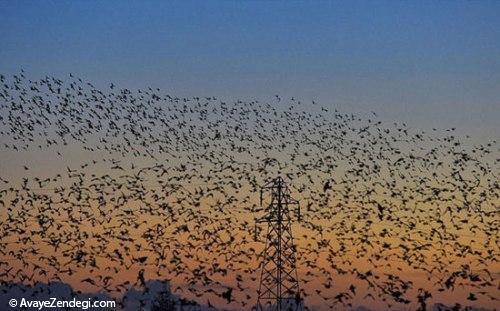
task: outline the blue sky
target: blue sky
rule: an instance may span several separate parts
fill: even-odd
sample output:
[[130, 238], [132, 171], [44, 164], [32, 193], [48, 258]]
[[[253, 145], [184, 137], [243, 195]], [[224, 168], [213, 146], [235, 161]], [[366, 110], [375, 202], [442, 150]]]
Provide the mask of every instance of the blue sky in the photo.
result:
[[217, 96], [235, 99], [269, 99], [275, 94], [299, 98], [308, 103], [313, 99], [327, 106], [336, 107], [346, 112], [376, 112], [385, 119], [405, 121], [416, 127], [457, 127], [476, 135], [494, 138], [499, 136], [500, 102], [500, 1], [309, 1], [305, 2], [255, 1], [251, 2], [223, 1], [162, 2], [158, 1], [0, 1], [0, 71], [5, 74], [16, 73], [21, 67], [33, 78], [49, 75], [64, 77], [71, 72], [88, 80], [104, 86], [111, 82], [130, 88], [157, 87], [179, 96]]

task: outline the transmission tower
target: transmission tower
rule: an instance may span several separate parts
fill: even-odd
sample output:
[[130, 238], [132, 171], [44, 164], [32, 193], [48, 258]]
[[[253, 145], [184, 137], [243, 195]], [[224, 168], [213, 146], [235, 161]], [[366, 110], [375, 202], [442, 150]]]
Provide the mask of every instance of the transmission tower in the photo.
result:
[[262, 254], [261, 273], [257, 304], [254, 310], [261, 311], [294, 311], [303, 310], [303, 302], [301, 298], [296, 265], [296, 248], [293, 242], [291, 223], [290, 206], [294, 206], [300, 221], [300, 210], [298, 202], [291, 198], [289, 188], [281, 177], [277, 177], [263, 187], [260, 194], [260, 203], [262, 207], [264, 192], [270, 192], [270, 196], [271, 201], [266, 210], [266, 214], [261, 218], [256, 220], [255, 227], [255, 239], [257, 239], [257, 227], [259, 223], [267, 223], [266, 245]]

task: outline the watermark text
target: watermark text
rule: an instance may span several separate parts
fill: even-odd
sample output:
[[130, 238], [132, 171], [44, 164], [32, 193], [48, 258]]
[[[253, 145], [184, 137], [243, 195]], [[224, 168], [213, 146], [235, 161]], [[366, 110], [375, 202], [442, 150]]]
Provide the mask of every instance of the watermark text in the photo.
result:
[[94, 300], [90, 298], [86, 300], [77, 300], [75, 297], [71, 300], [60, 300], [56, 298], [50, 298], [46, 300], [30, 300], [23, 298], [19, 299], [9, 299], [9, 306], [13, 308], [31, 308], [39, 310], [47, 309], [52, 308], [68, 308], [86, 310], [92, 308], [108, 308], [108, 309], [116, 307], [116, 302], [112, 300]]

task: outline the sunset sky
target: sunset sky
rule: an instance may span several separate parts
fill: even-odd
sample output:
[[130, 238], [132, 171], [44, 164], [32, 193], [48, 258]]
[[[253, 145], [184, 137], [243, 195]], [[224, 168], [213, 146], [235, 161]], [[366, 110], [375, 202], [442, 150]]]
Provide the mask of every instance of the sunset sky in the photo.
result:
[[[266, 212], [258, 206], [258, 187], [281, 174], [290, 182], [293, 197], [301, 201], [304, 220], [294, 224], [300, 282], [308, 304], [322, 310], [348, 310], [341, 302], [329, 308], [333, 295], [352, 293], [352, 307], [364, 306], [383, 311], [406, 285], [411, 303], [394, 306], [417, 309], [417, 298], [424, 288], [432, 293], [431, 302], [498, 308], [500, 265], [498, 211], [499, 207], [500, 67], [500, 1], [492, 1], [192, 1], [0, 1], [0, 252], [0, 274], [9, 282], [49, 281], [54, 278], [84, 292], [96, 292], [105, 287], [107, 296], [118, 297], [139, 285], [138, 273], [143, 269], [147, 281], [168, 279], [177, 295], [230, 310], [248, 309], [255, 302], [265, 227], [261, 227], [260, 241], [253, 241], [255, 220]], [[235, 300], [227, 302], [221, 293], [233, 287]], [[92, 276], [98, 286], [81, 280]]]
[[38, 78], [50, 73], [66, 75], [71, 72], [102, 85], [114, 82], [133, 89], [148, 86], [156, 87], [179, 96], [226, 96], [230, 98], [267, 98], [279, 93], [297, 97], [308, 103], [313, 99], [326, 105], [355, 111], [375, 111], [388, 120], [401, 120], [418, 127], [458, 127], [468, 133], [483, 137], [498, 136], [500, 113], [500, 25], [498, 1], [306, 1], [239, 2], [225, 1], [208, 2], [200, 1], [145, 2], [131, 1], [49, 1], [40, 6], [32, 1], [0, 1], [0, 67], [3, 73], [15, 73], [22, 67]]

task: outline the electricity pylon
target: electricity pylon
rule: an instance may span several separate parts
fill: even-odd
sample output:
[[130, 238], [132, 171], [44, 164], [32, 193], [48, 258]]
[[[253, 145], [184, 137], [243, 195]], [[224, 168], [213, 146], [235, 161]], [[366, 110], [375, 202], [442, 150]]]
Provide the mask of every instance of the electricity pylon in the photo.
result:
[[289, 188], [281, 177], [277, 177], [263, 187], [260, 194], [260, 204], [262, 205], [264, 192], [269, 191], [271, 194], [271, 201], [266, 210], [266, 214], [261, 218], [256, 220], [255, 227], [255, 239], [257, 239], [257, 223], [267, 223], [266, 245], [262, 254], [261, 273], [257, 304], [254, 310], [261, 311], [294, 311], [303, 310], [303, 302], [301, 298], [296, 265], [296, 247], [293, 243], [292, 229], [291, 226], [292, 221], [289, 206], [295, 206], [295, 211], [300, 221], [300, 210], [298, 202], [291, 198]]

